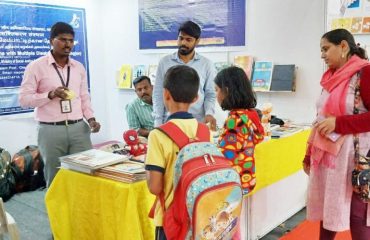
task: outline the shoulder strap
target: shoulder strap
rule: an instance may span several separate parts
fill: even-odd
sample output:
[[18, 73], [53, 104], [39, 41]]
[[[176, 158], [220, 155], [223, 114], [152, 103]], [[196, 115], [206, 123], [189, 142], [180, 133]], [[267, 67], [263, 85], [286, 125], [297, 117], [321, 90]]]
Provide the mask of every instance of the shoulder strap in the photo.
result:
[[[359, 73], [359, 76], [355, 83], [354, 99], [354, 103], [353, 112], [354, 115], [359, 114], [359, 109], [358, 109], [360, 101], [361, 101], [360, 90], [360, 83], [361, 70]], [[353, 139], [355, 152], [355, 156], [354, 161], [355, 159], [355, 164], [359, 164], [360, 159], [359, 148], [359, 137], [357, 133], [355, 133]]]
[[199, 140], [199, 141], [204, 142], [209, 142], [210, 140], [210, 131], [206, 124], [202, 123], [198, 123], [198, 126], [196, 135]]
[[196, 138], [192, 139], [191, 139], [174, 123], [170, 121], [158, 127], [158, 129], [164, 133], [181, 149], [186, 145], [190, 143], [195, 141], [202, 142], [209, 142], [210, 140], [210, 133], [207, 126], [206, 125], [202, 123], [198, 123], [197, 133], [196, 134]]

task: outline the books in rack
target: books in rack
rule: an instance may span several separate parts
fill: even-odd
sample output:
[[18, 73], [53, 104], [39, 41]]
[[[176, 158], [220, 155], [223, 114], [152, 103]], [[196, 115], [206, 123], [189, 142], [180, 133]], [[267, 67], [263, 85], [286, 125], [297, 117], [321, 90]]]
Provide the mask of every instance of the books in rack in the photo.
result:
[[270, 90], [273, 91], [295, 91], [295, 65], [293, 64], [288, 64], [286, 65], [274, 65], [273, 70], [271, 85]]
[[137, 78], [138, 77], [143, 76], [147, 74], [146, 65], [134, 65], [133, 68], [133, 80]]
[[224, 69], [231, 66], [230, 65], [228, 62], [215, 62], [214, 65], [217, 72], [217, 73]]
[[252, 78], [252, 86], [255, 91], [269, 91], [270, 89], [272, 76], [273, 68], [273, 63], [270, 61], [256, 61], [254, 65], [253, 73]]
[[145, 173], [144, 163], [134, 162], [130, 160], [120, 163], [108, 166], [101, 168], [96, 171], [95, 171], [94, 175], [119, 181], [123, 182], [130, 183], [145, 179], [146, 176]]
[[235, 56], [234, 59], [234, 65], [239, 67], [243, 69], [248, 77], [249, 80], [251, 80], [253, 68], [254, 60], [252, 56], [248, 56], [244, 55], [246, 56]]
[[131, 88], [132, 82], [132, 72], [131, 65], [123, 64], [120, 69], [118, 73], [116, 83], [117, 81], [117, 87], [120, 89], [127, 89]]
[[152, 86], [153, 85], [155, 85], [156, 77], [156, 76], [158, 65], [154, 64], [152, 64], [148, 66], [148, 77], [150, 78]]
[[128, 161], [128, 156], [117, 154], [112, 153], [96, 149], [89, 150], [61, 157], [60, 156], [61, 166], [63, 168], [91, 174], [97, 169], [107, 166], [126, 161]]

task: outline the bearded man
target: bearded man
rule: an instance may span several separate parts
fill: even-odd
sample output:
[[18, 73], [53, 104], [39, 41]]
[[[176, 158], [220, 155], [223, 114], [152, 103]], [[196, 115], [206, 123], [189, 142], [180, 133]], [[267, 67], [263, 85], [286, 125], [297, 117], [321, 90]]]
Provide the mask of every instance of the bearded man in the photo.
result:
[[178, 51], [162, 58], [159, 63], [156, 78], [156, 82], [153, 93], [153, 106], [154, 126], [156, 127], [164, 123], [167, 118], [167, 113], [163, 101], [163, 82], [166, 71], [171, 67], [175, 65], [186, 65], [196, 70], [200, 78], [200, 82], [198, 94], [199, 98], [195, 103], [191, 105], [189, 111], [198, 121], [207, 123], [212, 130], [216, 130], [216, 119], [213, 117], [215, 112], [215, 104], [216, 96], [214, 84], [214, 79], [216, 75], [216, 70], [213, 63], [205, 57], [195, 52], [195, 48], [200, 41], [201, 29], [197, 24], [191, 21], [186, 21], [178, 28], [178, 40], [177, 38]]

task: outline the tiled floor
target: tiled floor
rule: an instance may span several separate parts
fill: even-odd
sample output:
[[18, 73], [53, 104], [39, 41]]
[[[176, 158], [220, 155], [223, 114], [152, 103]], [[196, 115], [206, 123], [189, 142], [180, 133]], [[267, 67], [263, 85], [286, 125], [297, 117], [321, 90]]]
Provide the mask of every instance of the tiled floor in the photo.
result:
[[289, 232], [305, 219], [306, 215], [306, 207], [299, 212], [293, 216], [285, 222], [281, 224], [272, 231], [260, 239], [263, 240], [276, 240], [283, 236], [285, 234]]

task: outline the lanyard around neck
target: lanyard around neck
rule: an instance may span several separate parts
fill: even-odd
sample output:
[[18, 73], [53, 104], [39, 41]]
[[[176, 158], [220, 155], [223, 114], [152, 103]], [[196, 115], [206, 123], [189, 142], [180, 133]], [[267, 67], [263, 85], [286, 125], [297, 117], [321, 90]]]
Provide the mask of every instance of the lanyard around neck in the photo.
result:
[[63, 78], [61, 74], [57, 68], [56, 64], [54, 63], [52, 63], [60, 79], [63, 86], [64, 87], [68, 87], [69, 83], [70, 75], [70, 66], [68, 66], [67, 71], [67, 80], [65, 84]]

